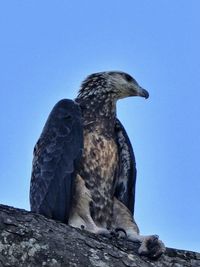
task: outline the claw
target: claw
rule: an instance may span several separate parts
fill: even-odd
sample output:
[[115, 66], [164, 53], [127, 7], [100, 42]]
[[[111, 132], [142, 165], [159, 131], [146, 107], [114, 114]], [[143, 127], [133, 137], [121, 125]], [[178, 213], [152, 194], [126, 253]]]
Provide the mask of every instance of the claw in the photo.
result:
[[[115, 228], [114, 230], [110, 231], [110, 233], [111, 237], [118, 238], [126, 238], [127, 240], [127, 235], [126, 231], [122, 228]], [[119, 234], [122, 233], [124, 234]]]
[[156, 259], [160, 257], [165, 251], [165, 247], [163, 243], [159, 238], [157, 235], [152, 235], [154, 236], [151, 236], [143, 242], [138, 251], [140, 255], [145, 255], [149, 257], [149, 258]]
[[154, 238], [158, 240], [159, 239], [159, 235], [153, 235]]
[[147, 246], [149, 251], [153, 250], [154, 249], [155, 251], [155, 247], [156, 247], [158, 243], [159, 237], [158, 235], [155, 235], [151, 236], [151, 237], [147, 242]]
[[126, 231], [122, 228], [116, 228], [115, 231], [117, 233], [119, 238], [123, 236], [120, 236], [120, 232], [122, 232], [124, 234], [124, 238], [128, 239], [127, 238], [127, 234]]

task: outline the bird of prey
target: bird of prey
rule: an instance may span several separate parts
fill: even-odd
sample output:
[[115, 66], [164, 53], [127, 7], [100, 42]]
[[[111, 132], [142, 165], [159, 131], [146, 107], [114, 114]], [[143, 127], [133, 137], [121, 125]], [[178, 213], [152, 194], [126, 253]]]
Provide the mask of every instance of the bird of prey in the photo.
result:
[[119, 71], [106, 71], [89, 75], [82, 83], [78, 95], [74, 101], [66, 99], [59, 101], [51, 112], [40, 137], [34, 148], [34, 153], [30, 192], [30, 199], [31, 211], [44, 215], [48, 217], [97, 234], [107, 234], [116, 229], [123, 229], [129, 240], [140, 242], [139, 253], [155, 258], [161, 255], [165, 250], [164, 244], [156, 235], [144, 236], [140, 235], [138, 227], [133, 217], [134, 213], [136, 170], [135, 158], [129, 138], [123, 126], [116, 115], [116, 104], [117, 100], [132, 96], [150, 97], [148, 92], [140, 86], [133, 77], [126, 73]]

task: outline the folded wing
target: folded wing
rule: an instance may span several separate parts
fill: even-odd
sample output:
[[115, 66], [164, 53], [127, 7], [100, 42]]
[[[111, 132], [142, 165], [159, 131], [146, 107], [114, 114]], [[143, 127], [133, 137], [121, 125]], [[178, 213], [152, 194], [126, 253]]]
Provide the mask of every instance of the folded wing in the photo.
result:
[[131, 143], [125, 130], [123, 126], [119, 120], [117, 120], [115, 129], [117, 142], [118, 146], [119, 160], [119, 172], [116, 186], [115, 191], [115, 197], [117, 197], [131, 212], [133, 216], [134, 213], [135, 194], [136, 178], [136, 167], [135, 158]]
[[64, 222], [68, 221], [74, 190], [74, 182], [76, 174], [76, 170], [82, 153], [83, 145], [83, 134], [81, 112], [79, 105], [71, 100], [64, 99], [57, 103], [50, 114], [42, 133], [34, 149], [34, 153], [30, 192], [30, 197], [31, 211], [42, 214], [50, 218]]

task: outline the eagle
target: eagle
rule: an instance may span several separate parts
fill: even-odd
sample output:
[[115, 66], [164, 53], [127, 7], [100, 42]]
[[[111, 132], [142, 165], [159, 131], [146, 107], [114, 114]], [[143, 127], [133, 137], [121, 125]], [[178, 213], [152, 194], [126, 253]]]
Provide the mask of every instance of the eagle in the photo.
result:
[[107, 235], [122, 230], [128, 240], [140, 242], [139, 254], [155, 258], [159, 257], [165, 250], [165, 246], [157, 235], [144, 236], [139, 234], [139, 229], [134, 219], [135, 188], [136, 182], [136, 165], [134, 153], [128, 136], [122, 124], [116, 114], [116, 102], [120, 99], [133, 96], [139, 96], [147, 99], [149, 95], [148, 91], [142, 88], [133, 77], [123, 71], [105, 71], [89, 75], [82, 83], [77, 96], [75, 100], [63, 99], [56, 104], [50, 114], [39, 139], [34, 148], [32, 172], [30, 190], [30, 206], [32, 211], [50, 218], [93, 233]]

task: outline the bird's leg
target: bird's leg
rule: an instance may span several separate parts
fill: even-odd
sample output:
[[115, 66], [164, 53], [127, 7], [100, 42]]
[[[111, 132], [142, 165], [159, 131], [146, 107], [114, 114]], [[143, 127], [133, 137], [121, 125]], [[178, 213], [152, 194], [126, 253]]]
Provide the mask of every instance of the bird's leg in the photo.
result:
[[139, 229], [130, 212], [126, 206], [118, 200], [115, 197], [114, 202], [113, 219], [113, 223], [116, 228], [120, 227], [126, 231], [127, 239], [140, 243], [140, 248], [139, 246], [138, 253], [141, 255], [146, 255], [152, 258], [157, 258], [162, 254], [165, 252], [165, 247], [163, 243], [159, 238], [157, 235], [153, 235], [145, 236], [139, 234]]
[[105, 228], [97, 226], [91, 216], [90, 212], [90, 208], [91, 196], [90, 191], [86, 188], [85, 183], [81, 176], [77, 174], [75, 185], [75, 192], [73, 204], [72, 209], [69, 220], [69, 225], [70, 225], [77, 228], [84, 229], [88, 231], [96, 234], [100, 234], [108, 236], [110, 236], [110, 231]]

